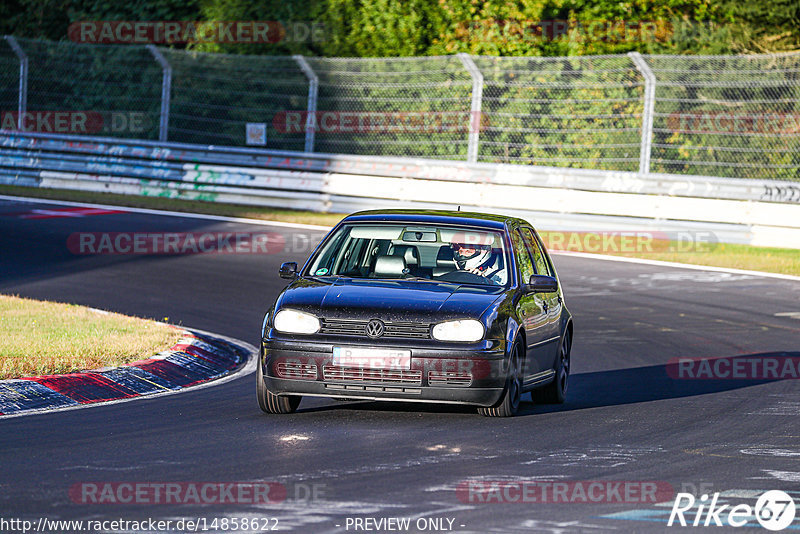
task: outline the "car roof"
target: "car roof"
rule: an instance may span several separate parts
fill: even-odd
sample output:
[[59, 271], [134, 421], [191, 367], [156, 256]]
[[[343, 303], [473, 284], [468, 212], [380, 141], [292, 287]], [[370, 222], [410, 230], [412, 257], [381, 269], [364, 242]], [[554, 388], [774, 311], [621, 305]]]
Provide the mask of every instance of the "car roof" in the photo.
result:
[[502, 230], [506, 224], [512, 225], [517, 224], [528, 224], [527, 222], [517, 218], [502, 215], [473, 212], [468, 212], [441, 210], [384, 209], [386, 210], [373, 210], [357, 212], [346, 217], [342, 222], [391, 222], [437, 224], [450, 224], [481, 227]]

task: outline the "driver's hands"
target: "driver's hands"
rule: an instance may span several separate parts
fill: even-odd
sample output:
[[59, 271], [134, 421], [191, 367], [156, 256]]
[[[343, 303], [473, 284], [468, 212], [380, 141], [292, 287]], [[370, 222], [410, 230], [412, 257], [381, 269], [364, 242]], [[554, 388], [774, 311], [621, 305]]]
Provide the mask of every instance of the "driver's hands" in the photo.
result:
[[482, 276], [486, 276], [478, 269], [476, 268], [472, 268], [470, 269], [466, 269], [466, 271], [476, 275]]

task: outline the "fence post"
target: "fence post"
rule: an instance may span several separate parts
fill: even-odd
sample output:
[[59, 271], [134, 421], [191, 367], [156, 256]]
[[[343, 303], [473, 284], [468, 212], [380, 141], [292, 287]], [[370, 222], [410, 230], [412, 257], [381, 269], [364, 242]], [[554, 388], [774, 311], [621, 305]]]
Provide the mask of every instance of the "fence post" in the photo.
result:
[[656, 78], [643, 56], [637, 52], [629, 52], [628, 54], [636, 67], [643, 76], [645, 81], [644, 108], [642, 118], [642, 134], [640, 152], [640, 160], [639, 173], [646, 174], [650, 172], [650, 164], [652, 147], [653, 125], [654, 108], [655, 100]]
[[27, 105], [28, 79], [28, 58], [24, 51], [13, 36], [7, 35], [4, 37], [18, 58], [20, 63], [19, 74], [18, 107], [17, 128], [23, 131], [24, 121], [24, 114], [26, 113]]
[[159, 127], [159, 141], [164, 142], [168, 141], [168, 128], [170, 108], [172, 70], [170, 64], [154, 44], [150, 44], [146, 47], [162, 68], [162, 84], [161, 103]]
[[309, 153], [314, 151], [316, 123], [316, 117], [318, 93], [318, 77], [303, 55], [292, 55], [293, 58], [309, 81], [308, 97], [307, 102], [307, 115], [305, 127], [305, 144], [304, 151]]
[[465, 53], [458, 53], [458, 57], [467, 71], [468, 71], [472, 79], [471, 111], [469, 125], [468, 149], [467, 158], [467, 163], [473, 163], [477, 161], [479, 137], [479, 130], [482, 122], [480, 116], [481, 112], [483, 84], [484, 80], [483, 75], [475, 64], [470, 55]]

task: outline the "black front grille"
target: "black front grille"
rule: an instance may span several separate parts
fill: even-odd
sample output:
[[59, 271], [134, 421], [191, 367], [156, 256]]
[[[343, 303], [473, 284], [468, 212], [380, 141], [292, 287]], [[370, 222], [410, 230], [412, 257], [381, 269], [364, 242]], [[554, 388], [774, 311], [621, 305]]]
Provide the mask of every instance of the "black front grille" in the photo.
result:
[[327, 334], [358, 336], [366, 336], [366, 327], [367, 321], [338, 320], [326, 319], [322, 319], [321, 324], [320, 333]]
[[289, 362], [278, 362], [275, 367], [276, 374], [281, 378], [315, 380], [317, 379], [317, 366], [313, 364], [305, 364]]
[[[328, 319], [322, 319], [320, 333], [325, 334], [339, 335], [361, 337], [367, 338], [366, 329], [368, 321], [364, 320]], [[384, 322], [385, 328], [383, 335], [380, 337], [391, 338], [430, 339], [430, 324], [424, 323], [398, 322]]]
[[378, 369], [355, 367], [346, 367], [331, 365], [325, 365], [323, 368], [323, 378], [327, 381], [348, 381], [382, 383], [395, 383], [402, 384], [421, 385], [422, 381], [422, 371], [418, 370], [388, 369]]
[[472, 382], [472, 378], [471, 374], [463, 374], [440, 371], [430, 371], [428, 375], [428, 385], [433, 386], [455, 386], [466, 387], [470, 386]]

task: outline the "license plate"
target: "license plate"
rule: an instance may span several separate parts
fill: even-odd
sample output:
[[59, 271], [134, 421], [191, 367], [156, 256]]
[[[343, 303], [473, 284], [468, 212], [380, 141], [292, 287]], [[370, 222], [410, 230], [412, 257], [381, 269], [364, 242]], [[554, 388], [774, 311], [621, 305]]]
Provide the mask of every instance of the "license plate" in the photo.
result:
[[411, 351], [405, 350], [377, 349], [371, 349], [352, 347], [333, 347], [333, 364], [338, 366], [377, 369], [403, 369], [407, 370], [411, 368]]

